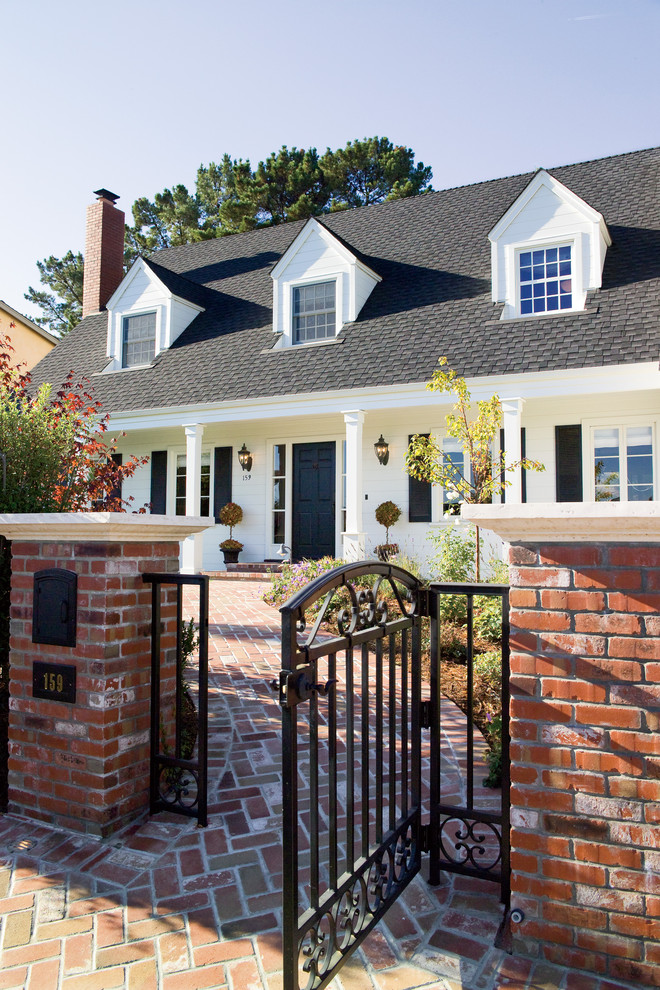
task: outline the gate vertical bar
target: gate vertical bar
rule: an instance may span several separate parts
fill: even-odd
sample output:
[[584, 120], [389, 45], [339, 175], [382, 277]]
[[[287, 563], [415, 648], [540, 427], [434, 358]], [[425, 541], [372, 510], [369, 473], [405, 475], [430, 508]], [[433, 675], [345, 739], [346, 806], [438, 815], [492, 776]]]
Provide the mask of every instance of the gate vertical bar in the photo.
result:
[[181, 759], [181, 731], [183, 686], [182, 649], [182, 588], [179, 584], [176, 588], [176, 674], [175, 697], [175, 755], [177, 759]]
[[472, 594], [467, 594], [467, 601], [467, 736], [467, 809], [471, 811], [474, 807], [474, 670], [474, 599]]
[[206, 827], [208, 823], [207, 804], [208, 762], [208, 646], [209, 578], [204, 575], [199, 588], [199, 660], [198, 683], [198, 706], [200, 731], [198, 735], [198, 758], [199, 762], [198, 819], [200, 826]]
[[439, 612], [439, 594], [432, 589], [429, 594], [430, 630], [430, 688], [431, 692], [430, 703], [430, 778], [429, 787], [430, 815], [429, 830], [430, 834], [429, 851], [429, 884], [436, 886], [440, 883], [439, 831], [440, 817], [440, 764], [441, 742], [440, 709], [440, 697], [439, 641], [440, 635]]
[[346, 825], [346, 844], [345, 871], [349, 872], [354, 861], [355, 851], [355, 749], [355, 742], [354, 738], [355, 726], [354, 699], [354, 651], [352, 645], [345, 651], [346, 715], [346, 750], [347, 772]]
[[510, 648], [509, 644], [510, 626], [509, 622], [510, 604], [510, 594], [507, 588], [502, 595], [502, 782], [501, 786], [502, 800], [501, 814], [502, 818], [501, 828], [502, 846], [502, 871], [501, 900], [508, 912], [510, 905], [511, 876], [510, 859], [510, 684]]
[[285, 988], [298, 987], [298, 911], [299, 905], [297, 879], [298, 851], [298, 796], [296, 776], [297, 770], [297, 707], [286, 705], [286, 679], [295, 662], [296, 628], [294, 616], [290, 613], [284, 613], [282, 619], [282, 670], [280, 676], [280, 697], [282, 702], [282, 751], [283, 755], [282, 778], [283, 824], [283, 983]]
[[158, 810], [159, 780], [159, 769], [157, 761], [154, 757], [154, 747], [159, 748], [160, 708], [160, 629], [161, 625], [160, 610], [160, 588], [157, 583], [152, 583], [151, 629], [151, 721], [150, 732], [151, 748], [150, 771], [150, 814], [154, 814]]

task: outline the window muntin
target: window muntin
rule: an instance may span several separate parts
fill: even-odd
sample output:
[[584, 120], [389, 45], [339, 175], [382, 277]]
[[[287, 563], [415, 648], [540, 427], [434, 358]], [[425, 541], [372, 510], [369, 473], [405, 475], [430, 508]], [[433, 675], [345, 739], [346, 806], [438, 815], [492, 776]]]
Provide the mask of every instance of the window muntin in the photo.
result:
[[309, 285], [293, 287], [293, 344], [304, 343], [336, 337], [336, 281], [331, 281]]
[[133, 316], [125, 316], [122, 320], [122, 367], [127, 368], [149, 364], [153, 359], [155, 355], [156, 321], [156, 313], [152, 312]]
[[593, 432], [595, 501], [645, 501], [654, 499], [653, 431], [651, 426], [597, 427]]
[[520, 315], [526, 315], [571, 309], [573, 304], [572, 266], [571, 245], [565, 245], [520, 252], [519, 258], [520, 306]]
[[[201, 454], [200, 499], [200, 516], [210, 516], [211, 494], [211, 460], [210, 451]], [[175, 497], [175, 515], [186, 515], [186, 476], [187, 472], [186, 461], [186, 454], [178, 454], [176, 462]]]
[[[459, 440], [447, 436], [443, 441], [443, 466], [448, 469], [457, 482], [465, 475], [465, 453]], [[443, 493], [443, 512], [458, 513], [462, 499], [459, 491], [454, 487], [447, 485]]]
[[272, 542], [276, 544], [282, 544], [286, 542], [285, 536], [286, 520], [286, 444], [275, 444], [273, 448], [273, 487], [272, 510], [273, 515], [272, 528]]

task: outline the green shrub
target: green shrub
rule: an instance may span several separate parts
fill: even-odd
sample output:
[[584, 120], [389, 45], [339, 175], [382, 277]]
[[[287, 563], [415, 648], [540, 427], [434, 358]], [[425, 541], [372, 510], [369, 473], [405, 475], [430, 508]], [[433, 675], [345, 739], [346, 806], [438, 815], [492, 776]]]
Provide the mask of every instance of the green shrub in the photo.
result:
[[489, 750], [484, 757], [489, 771], [488, 775], [483, 782], [483, 786], [491, 788], [496, 788], [501, 786], [502, 778], [502, 763], [503, 759], [502, 748], [502, 719], [500, 715], [489, 717], [489, 727], [487, 731], [487, 740], [489, 744]]
[[501, 641], [501, 628], [502, 614], [501, 599], [497, 596], [475, 596], [474, 603], [474, 626], [475, 632], [479, 638], [497, 642]]

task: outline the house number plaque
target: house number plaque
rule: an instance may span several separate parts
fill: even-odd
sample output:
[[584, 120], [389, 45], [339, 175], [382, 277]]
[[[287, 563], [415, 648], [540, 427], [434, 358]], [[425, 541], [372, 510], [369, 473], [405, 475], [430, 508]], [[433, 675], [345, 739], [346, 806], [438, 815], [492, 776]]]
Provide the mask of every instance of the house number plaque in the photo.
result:
[[34, 661], [33, 666], [33, 697], [69, 703], [75, 703], [76, 697], [76, 667], [71, 665], [52, 664], [38, 661]]

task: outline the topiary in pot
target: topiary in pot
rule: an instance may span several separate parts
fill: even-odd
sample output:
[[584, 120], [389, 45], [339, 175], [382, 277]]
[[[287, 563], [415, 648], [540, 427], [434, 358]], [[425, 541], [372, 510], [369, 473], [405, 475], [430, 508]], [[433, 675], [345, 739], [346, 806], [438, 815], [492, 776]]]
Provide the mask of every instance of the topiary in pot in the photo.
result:
[[385, 562], [392, 556], [399, 552], [398, 544], [390, 544], [389, 539], [389, 528], [395, 525], [401, 515], [401, 509], [394, 503], [388, 500], [382, 503], [376, 508], [375, 513], [376, 520], [386, 528], [386, 543], [379, 545], [375, 548], [376, 553], [379, 559]]
[[243, 510], [237, 503], [229, 502], [220, 510], [219, 518], [220, 523], [229, 527], [230, 531], [230, 537], [220, 543], [220, 548], [223, 552], [226, 563], [235, 563], [238, 559], [238, 555], [243, 548], [243, 544], [240, 541], [233, 539], [233, 528], [241, 522], [243, 518]]

